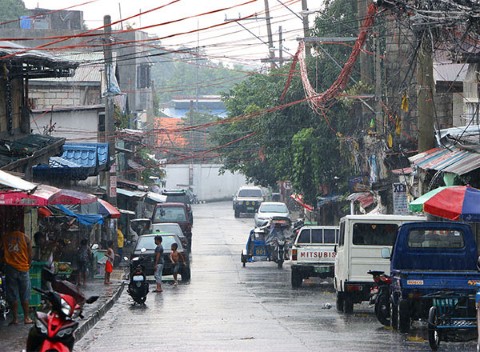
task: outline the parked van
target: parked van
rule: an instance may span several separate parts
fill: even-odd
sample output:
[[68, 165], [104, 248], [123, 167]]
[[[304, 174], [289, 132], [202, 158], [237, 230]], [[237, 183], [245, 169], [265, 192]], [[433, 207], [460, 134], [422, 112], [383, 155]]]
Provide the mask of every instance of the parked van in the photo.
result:
[[370, 269], [389, 273], [390, 263], [388, 259], [382, 258], [381, 250], [386, 247], [391, 249], [395, 241], [398, 228], [402, 223], [408, 222], [425, 221], [427, 217], [408, 215], [385, 215], [381, 214], [373, 215], [366, 215], [347, 215], [341, 219], [339, 225], [340, 229], [338, 246], [336, 248], [334, 275], [334, 285], [336, 292], [336, 306], [338, 311], [348, 313], [353, 312], [353, 304], [369, 300], [370, 289], [374, 282], [371, 275], [367, 273]]

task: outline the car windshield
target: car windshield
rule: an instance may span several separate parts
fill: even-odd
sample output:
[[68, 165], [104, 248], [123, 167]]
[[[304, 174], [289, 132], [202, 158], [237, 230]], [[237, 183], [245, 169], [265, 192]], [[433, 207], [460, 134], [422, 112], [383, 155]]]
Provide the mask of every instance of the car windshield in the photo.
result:
[[156, 206], [153, 222], [183, 222], [187, 221], [185, 211], [183, 207], [168, 207]]
[[[155, 236], [140, 236], [137, 243], [136, 248], [137, 251], [141, 249], [141, 248], [145, 248], [147, 250], [155, 250], [156, 246], [155, 242], [154, 240]], [[182, 245], [176, 241], [175, 236], [171, 235], [162, 235], [162, 245], [165, 250], [170, 250], [171, 246], [174, 242], [178, 244], [178, 248], [179, 250], [183, 249]]]
[[264, 204], [260, 206], [259, 212], [278, 213], [287, 213], [288, 211], [288, 209], [285, 204]]
[[261, 190], [257, 189], [241, 189], [243, 190], [239, 190], [238, 195], [240, 197], [262, 197], [262, 193]]

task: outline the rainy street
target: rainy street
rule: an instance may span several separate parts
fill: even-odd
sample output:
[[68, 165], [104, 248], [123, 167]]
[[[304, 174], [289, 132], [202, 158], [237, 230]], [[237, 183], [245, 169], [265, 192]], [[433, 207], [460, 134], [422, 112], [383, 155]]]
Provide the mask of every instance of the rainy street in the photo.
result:
[[[120, 298], [110, 310], [75, 346], [76, 351], [289, 351], [430, 351], [425, 324], [415, 323], [410, 334], [402, 334], [383, 327], [376, 319], [369, 304], [355, 305], [353, 315], [344, 315], [335, 310], [335, 294], [331, 280], [313, 280], [303, 283], [302, 288], [292, 289], [290, 282], [290, 266], [288, 261], [281, 270], [272, 262], [247, 263], [244, 269], [240, 260], [240, 254], [245, 245], [249, 231], [253, 226], [253, 217], [234, 218], [231, 202], [193, 205], [194, 218], [192, 256], [192, 278], [189, 284], [170, 285], [171, 276], [164, 277], [164, 293], [149, 293], [145, 306], [134, 305], [125, 289]], [[442, 341], [439, 351], [476, 351], [476, 341], [446, 343]]]

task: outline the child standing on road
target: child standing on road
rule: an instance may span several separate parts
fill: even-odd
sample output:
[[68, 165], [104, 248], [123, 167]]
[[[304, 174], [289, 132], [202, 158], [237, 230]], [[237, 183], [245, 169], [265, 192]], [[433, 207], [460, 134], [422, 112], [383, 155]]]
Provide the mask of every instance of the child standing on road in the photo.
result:
[[174, 286], [177, 286], [178, 282], [177, 280], [178, 274], [181, 268], [182, 264], [184, 264], [184, 258], [182, 253], [178, 252], [178, 244], [176, 243], [172, 243], [171, 248], [171, 250], [170, 259], [173, 264], [173, 270]]
[[111, 284], [110, 279], [111, 272], [113, 271], [113, 264], [115, 256], [115, 254], [113, 248], [113, 241], [109, 240], [107, 243], [108, 248], [107, 249], [106, 256], [107, 260], [105, 264], [105, 275], [104, 284]]

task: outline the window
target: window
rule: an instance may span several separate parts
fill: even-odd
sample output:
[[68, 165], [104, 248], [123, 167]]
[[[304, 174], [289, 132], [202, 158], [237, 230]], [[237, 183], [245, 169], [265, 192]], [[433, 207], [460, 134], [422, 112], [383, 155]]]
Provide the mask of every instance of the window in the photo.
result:
[[333, 229], [324, 229], [324, 243], [328, 243], [333, 244], [337, 243], [337, 230]]
[[164, 207], [158, 206], [155, 212], [155, 214], [154, 221], [167, 222], [182, 222], [187, 221], [185, 212], [184, 208], [180, 207]]
[[340, 225], [339, 237], [338, 241], [339, 247], [340, 247], [344, 245], [345, 229], [345, 222], [341, 222]]
[[146, 64], [142, 64], [138, 66], [137, 67], [137, 88], [149, 88], [151, 79], [150, 76], [150, 65]]
[[312, 229], [312, 243], [323, 243], [323, 229]]
[[243, 189], [239, 191], [238, 196], [241, 197], [262, 197], [262, 191], [259, 189]]
[[463, 248], [464, 246], [464, 242], [463, 233], [456, 230], [442, 229], [426, 230], [428, 229], [411, 230], [408, 236], [408, 246], [411, 248], [450, 248], [448, 249]]
[[352, 241], [354, 245], [389, 246], [393, 246], [394, 242], [395, 242], [398, 225], [394, 224], [383, 224], [361, 223], [356, 223], [353, 227], [353, 236]]
[[310, 243], [310, 230], [308, 229], [303, 229], [298, 237], [297, 243]]

